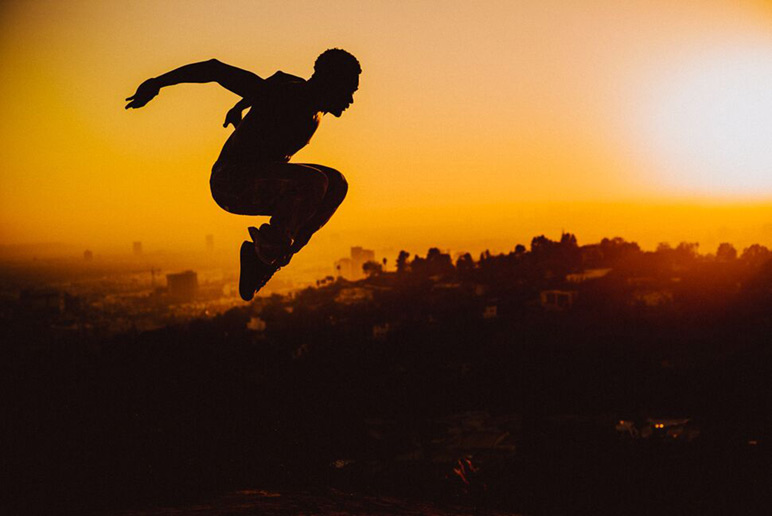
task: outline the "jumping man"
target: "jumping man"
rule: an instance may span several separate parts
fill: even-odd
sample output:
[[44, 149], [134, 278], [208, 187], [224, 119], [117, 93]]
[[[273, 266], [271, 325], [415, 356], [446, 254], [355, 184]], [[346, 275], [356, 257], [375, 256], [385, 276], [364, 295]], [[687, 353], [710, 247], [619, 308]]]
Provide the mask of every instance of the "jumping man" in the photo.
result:
[[[251, 72], [225, 64], [215, 59], [186, 65], [142, 83], [134, 95], [128, 98], [126, 108], [141, 108], [157, 95], [162, 87], [183, 83], [215, 82], [243, 98], [226, 115], [224, 128], [231, 124], [236, 128], [226, 142], [212, 170], [210, 182], [212, 195], [217, 204], [228, 212], [242, 215], [271, 216], [269, 223], [248, 229], [253, 241], [243, 241], [240, 251], [241, 268], [239, 286], [241, 298], [249, 301], [280, 267], [287, 265], [290, 260], [331, 217], [346, 196], [348, 185], [342, 174], [335, 169], [315, 164], [289, 163], [291, 157], [308, 143], [318, 127], [323, 114], [330, 113], [337, 117], [353, 103], [353, 93], [358, 89], [360, 66], [356, 58], [344, 50], [330, 48], [316, 59], [313, 76], [307, 80], [279, 71], [265, 80]], [[242, 111], [248, 108], [249, 112], [242, 118]]]

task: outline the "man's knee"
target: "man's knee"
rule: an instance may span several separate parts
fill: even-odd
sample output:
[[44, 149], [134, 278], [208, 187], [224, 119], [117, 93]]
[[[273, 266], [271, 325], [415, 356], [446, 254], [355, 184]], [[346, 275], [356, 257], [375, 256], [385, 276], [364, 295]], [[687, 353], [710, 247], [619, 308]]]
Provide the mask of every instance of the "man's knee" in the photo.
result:
[[301, 180], [297, 186], [299, 187], [299, 195], [311, 198], [318, 201], [325, 197], [328, 189], [329, 183], [327, 176], [323, 172], [306, 167], [306, 169], [301, 176]]
[[329, 187], [329, 181], [328, 177], [324, 174], [314, 174], [313, 185], [316, 194], [324, 198]]
[[326, 167], [323, 171], [327, 177], [328, 181], [328, 185], [327, 194], [335, 197], [339, 203], [342, 202], [346, 195], [348, 190], [348, 183], [343, 174], [336, 170], [331, 168]]

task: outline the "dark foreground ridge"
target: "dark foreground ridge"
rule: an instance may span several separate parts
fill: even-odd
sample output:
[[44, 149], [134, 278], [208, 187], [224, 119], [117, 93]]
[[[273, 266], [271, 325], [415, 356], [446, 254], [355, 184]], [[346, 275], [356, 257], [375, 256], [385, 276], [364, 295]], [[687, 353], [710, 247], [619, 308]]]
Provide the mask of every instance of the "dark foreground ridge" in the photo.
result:
[[58, 331], [16, 300], [2, 304], [2, 327], [3, 457], [11, 476], [3, 503], [10, 513], [87, 512], [154, 514], [166, 507], [220, 511], [235, 504], [263, 514], [350, 512], [380, 514], [495, 512], [532, 514], [766, 514], [771, 479], [772, 399], [772, 261], [765, 247], [701, 257], [689, 244], [648, 253], [619, 238], [580, 248], [570, 234], [557, 243], [541, 237], [507, 255], [452, 258], [434, 248], [424, 257], [399, 256], [396, 273], [368, 264], [368, 278], [357, 282], [332, 279], [290, 297], [272, 296], [220, 315], [149, 331], [104, 337]]

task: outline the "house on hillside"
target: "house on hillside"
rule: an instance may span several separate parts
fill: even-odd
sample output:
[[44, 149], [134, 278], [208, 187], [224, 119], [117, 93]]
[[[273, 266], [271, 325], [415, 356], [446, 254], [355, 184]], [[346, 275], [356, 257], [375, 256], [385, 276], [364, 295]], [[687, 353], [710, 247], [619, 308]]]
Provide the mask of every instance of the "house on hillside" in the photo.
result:
[[599, 268], [595, 269], [587, 269], [583, 271], [578, 273], [574, 273], [566, 275], [566, 280], [570, 283], [583, 283], [587, 281], [601, 278], [606, 276], [613, 269], [609, 268]]
[[340, 290], [335, 299], [335, 302], [348, 305], [365, 302], [373, 300], [373, 291], [371, 288], [363, 287], [348, 287]]
[[578, 291], [551, 290], [545, 290], [540, 292], [540, 304], [545, 310], [554, 311], [559, 311], [570, 310], [573, 306], [577, 297]]

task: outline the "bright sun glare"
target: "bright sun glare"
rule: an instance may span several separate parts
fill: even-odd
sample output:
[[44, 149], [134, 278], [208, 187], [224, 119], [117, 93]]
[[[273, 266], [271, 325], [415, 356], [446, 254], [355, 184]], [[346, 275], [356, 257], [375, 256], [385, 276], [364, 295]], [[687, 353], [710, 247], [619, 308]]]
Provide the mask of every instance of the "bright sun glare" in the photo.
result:
[[646, 106], [644, 135], [663, 176], [662, 184], [688, 195], [728, 198], [750, 198], [767, 199], [772, 197], [772, 50], [746, 49], [705, 53], [700, 59], [680, 67], [678, 71], [665, 77]]

